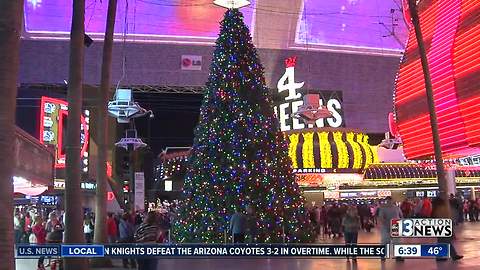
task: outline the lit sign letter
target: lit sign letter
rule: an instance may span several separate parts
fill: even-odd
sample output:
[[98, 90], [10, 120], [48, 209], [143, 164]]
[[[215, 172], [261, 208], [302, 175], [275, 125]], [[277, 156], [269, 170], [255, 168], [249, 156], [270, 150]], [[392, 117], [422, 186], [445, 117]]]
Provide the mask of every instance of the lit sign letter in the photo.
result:
[[[305, 128], [305, 126], [302, 122], [301, 124], [298, 118], [293, 118], [292, 124], [293, 122], [293, 127], [292, 127], [294, 130], [301, 129]], [[299, 101], [294, 101], [291, 103], [292, 111], [292, 115], [298, 111], [298, 107], [304, 104], [302, 100]]]
[[299, 83], [295, 83], [294, 80], [295, 76], [294, 69], [296, 58], [297, 57], [290, 57], [285, 61], [286, 67], [285, 73], [283, 75], [280, 79], [277, 84], [278, 92], [282, 92], [286, 90], [288, 90], [288, 96], [284, 99], [287, 100], [292, 100], [296, 99], [301, 98], [301, 94], [296, 92], [296, 90], [304, 86], [304, 82]]
[[285, 104], [280, 104], [279, 109], [278, 116], [279, 114], [280, 125], [281, 131], [286, 131], [291, 129], [290, 125], [288, 125], [286, 124], [289, 117], [290, 116], [286, 113], [286, 109], [289, 107], [289, 103], [283, 103]]
[[[324, 127], [325, 125], [324, 118], [322, 118], [318, 119], [315, 123], [316, 127]], [[322, 106], [323, 106], [323, 100], [321, 99], [319, 99], [319, 105]], [[313, 125], [309, 125], [309, 128], [313, 128], [314, 127]]]
[[329, 99], [327, 103], [327, 108], [331, 113], [332, 111], [332, 117], [328, 118], [327, 119], [328, 124], [332, 127], [340, 127], [342, 124], [342, 116], [338, 113], [337, 109], [341, 109], [341, 105], [339, 101], [336, 99]]

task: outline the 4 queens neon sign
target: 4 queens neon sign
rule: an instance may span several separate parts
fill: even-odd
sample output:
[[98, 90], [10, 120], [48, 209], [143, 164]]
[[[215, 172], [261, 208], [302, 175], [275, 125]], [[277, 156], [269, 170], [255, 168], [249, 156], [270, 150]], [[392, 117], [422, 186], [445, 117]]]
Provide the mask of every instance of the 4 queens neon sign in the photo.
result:
[[300, 120], [292, 117], [292, 114], [298, 111], [298, 108], [304, 104], [302, 97], [307, 91], [302, 89], [305, 83], [303, 82], [295, 82], [295, 71], [296, 57], [291, 57], [285, 60], [285, 72], [277, 83], [277, 88], [275, 112], [280, 122], [280, 127], [282, 131], [296, 130], [305, 128], [324, 127], [331, 127], [335, 128], [345, 126], [344, 121], [342, 105], [342, 93], [339, 91], [308, 91], [311, 94], [320, 94], [319, 105], [326, 106], [328, 110], [332, 113], [332, 116], [328, 118], [321, 118], [316, 121], [314, 125], [306, 125]]

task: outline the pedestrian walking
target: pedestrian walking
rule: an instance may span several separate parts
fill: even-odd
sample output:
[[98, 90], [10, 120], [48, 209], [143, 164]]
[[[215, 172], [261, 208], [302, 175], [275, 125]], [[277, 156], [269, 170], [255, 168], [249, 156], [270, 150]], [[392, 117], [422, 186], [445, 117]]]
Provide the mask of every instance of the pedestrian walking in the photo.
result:
[[21, 242], [22, 234], [21, 218], [20, 212], [17, 208], [14, 215], [14, 233], [15, 243], [19, 243]]
[[235, 212], [232, 216], [230, 222], [230, 230], [233, 235], [233, 242], [236, 243], [244, 243], [247, 224], [247, 220], [246, 216], [242, 213], [239, 207], [236, 207]]
[[257, 242], [258, 232], [258, 219], [255, 212], [255, 208], [251, 205], [247, 207], [247, 214], [246, 219], [247, 217], [247, 229], [248, 241], [251, 243], [255, 243]]
[[[133, 243], [134, 241], [134, 226], [131, 220], [132, 220], [129, 214], [128, 213], [124, 213], [121, 218], [119, 222], [119, 237], [117, 241], [117, 243]], [[128, 268], [129, 266], [132, 268], [136, 268], [136, 263], [135, 259], [131, 258], [122, 258], [122, 263], [124, 268]]]
[[427, 194], [425, 194], [423, 200], [422, 198], [421, 205], [420, 216], [424, 218], [430, 218], [432, 213], [432, 202], [431, 204], [430, 198], [428, 198]]
[[460, 205], [458, 205], [458, 202], [454, 194], [450, 194], [449, 202], [452, 220], [454, 225], [458, 225], [459, 219]]
[[[358, 241], [358, 231], [360, 230], [361, 226], [361, 222], [356, 208], [352, 206], [350, 206], [347, 211], [344, 217], [343, 216], [342, 225], [344, 233], [345, 243], [345, 244], [350, 245], [356, 245]], [[356, 257], [353, 257], [353, 260], [356, 260]], [[347, 257], [347, 261], [349, 259], [348, 255]]]
[[[450, 212], [449, 214], [448, 203], [441, 198], [437, 196], [432, 203], [432, 217], [437, 218], [452, 218], [452, 214]], [[437, 238], [438, 243], [445, 243], [450, 245], [450, 255], [451, 259], [455, 261], [463, 258], [463, 256], [459, 255], [457, 252], [453, 243], [454, 236], [451, 237], [443, 238]], [[438, 261], [442, 261], [447, 260], [447, 258], [437, 258]], [[452, 233], [453, 235], [455, 230], [454, 229]]]
[[108, 213], [106, 222], [107, 228], [107, 232], [108, 242], [111, 243], [115, 243], [117, 239], [118, 232], [117, 223], [115, 220], [113, 213]]
[[413, 206], [411, 202], [406, 198], [405, 198], [403, 202], [402, 202], [400, 207], [402, 211], [403, 216], [406, 218], [412, 217], [413, 215]]
[[87, 213], [85, 216], [83, 225], [83, 229], [86, 243], [91, 243], [93, 242], [94, 226], [93, 222], [89, 214]]
[[[390, 234], [391, 219], [398, 219], [403, 217], [402, 214], [401, 209], [393, 202], [392, 197], [388, 196], [385, 200], [385, 204], [379, 208], [378, 213], [378, 219], [380, 224], [381, 238], [381, 244], [383, 245], [390, 244], [392, 241]], [[402, 258], [398, 257], [396, 261], [402, 261]], [[393, 238], [393, 242], [397, 242], [397, 238]], [[382, 260], [386, 260], [383, 257]]]
[[47, 232], [46, 240], [50, 243], [61, 243], [63, 240], [63, 235], [64, 227], [62, 223], [60, 221], [56, 213], [52, 211], [49, 215], [49, 219], [46, 224], [45, 228]]
[[[156, 212], [152, 211], [148, 212], [143, 222], [139, 226], [135, 232], [134, 239], [136, 243], [155, 243], [159, 237], [161, 233], [160, 227], [157, 223], [157, 216]], [[157, 258], [148, 257], [146, 258], [141, 258], [137, 259], [138, 266], [138, 270], [157, 270]]]
[[[33, 237], [30, 237], [30, 243], [33, 244], [42, 245], [46, 243], [46, 238], [47, 232], [45, 228], [45, 225], [41, 216], [36, 216], [32, 227], [32, 233]], [[37, 262], [37, 270], [45, 270], [44, 261], [45, 256], [40, 256]]]

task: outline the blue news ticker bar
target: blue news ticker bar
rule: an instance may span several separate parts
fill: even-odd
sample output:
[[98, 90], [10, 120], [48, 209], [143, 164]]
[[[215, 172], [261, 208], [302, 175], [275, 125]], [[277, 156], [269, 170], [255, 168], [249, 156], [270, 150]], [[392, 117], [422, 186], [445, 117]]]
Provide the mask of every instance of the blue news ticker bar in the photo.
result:
[[61, 256], [64, 257], [104, 257], [105, 253], [104, 246], [102, 245], [61, 245]]
[[448, 257], [449, 255], [449, 244], [422, 244], [421, 247], [421, 256], [424, 257]]
[[324, 245], [302, 244], [190, 244], [151, 244], [147, 245], [139, 244], [86, 245], [72, 245], [21, 245], [17, 246], [17, 257], [49, 256], [78, 257], [332, 257], [343, 258], [347, 256], [366, 257], [389, 257], [388, 245]]

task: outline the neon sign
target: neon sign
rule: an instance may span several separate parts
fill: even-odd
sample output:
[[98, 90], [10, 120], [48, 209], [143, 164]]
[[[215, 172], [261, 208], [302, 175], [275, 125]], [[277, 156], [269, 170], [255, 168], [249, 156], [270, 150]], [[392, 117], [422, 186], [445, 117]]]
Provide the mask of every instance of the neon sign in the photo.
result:
[[[480, 99], [480, 81], [478, 75], [480, 71], [480, 32], [478, 14], [480, 2], [472, 0], [440, 0], [436, 1], [421, 1], [418, 5], [419, 16], [430, 70], [442, 152], [447, 156], [453, 157], [470, 155], [480, 152], [480, 113], [478, 106]], [[409, 23], [409, 37], [404, 56], [397, 76], [394, 103], [397, 128], [402, 140], [405, 156], [410, 159], [424, 158], [429, 160], [433, 155], [432, 133], [426, 98], [424, 79], [414, 28]], [[403, 2], [406, 20], [409, 21], [407, 0]]]
[[[55, 168], [65, 168], [65, 155], [64, 142], [65, 128], [67, 123], [68, 109], [68, 103], [62, 100], [48, 97], [41, 97], [40, 128], [40, 141], [42, 144], [55, 146]], [[86, 115], [81, 115], [81, 152], [80, 154], [83, 160], [82, 163], [84, 166], [84, 172], [88, 165], [88, 154], [89, 128], [88, 124], [89, 120], [88, 115], [88, 111], [85, 111]]]
[[[334, 127], [332, 128], [342, 127], [345, 125], [343, 117], [342, 100], [342, 93], [339, 91], [332, 91], [304, 90], [302, 88], [306, 82], [295, 82], [295, 71], [296, 57], [291, 57], [285, 60], [285, 72], [277, 83], [278, 94], [276, 96], [277, 103], [274, 109], [277, 116], [280, 122], [281, 131], [297, 130], [299, 129], [319, 127]], [[305, 104], [301, 97], [305, 94], [318, 94], [319, 96], [318, 102], [320, 106], [325, 106], [332, 114], [332, 116], [327, 118], [321, 118], [315, 121], [315, 124], [309, 124], [307, 125], [299, 119], [292, 117], [298, 111], [300, 107]]]

